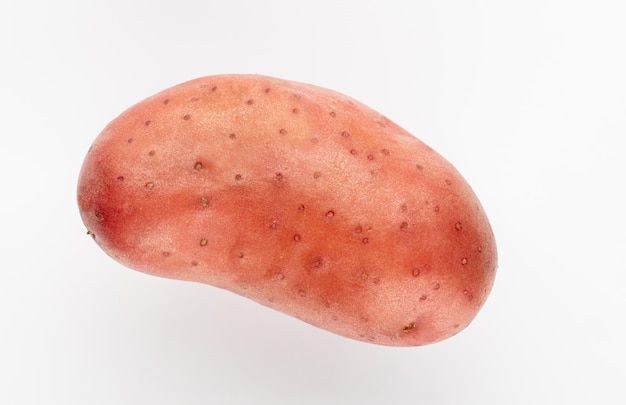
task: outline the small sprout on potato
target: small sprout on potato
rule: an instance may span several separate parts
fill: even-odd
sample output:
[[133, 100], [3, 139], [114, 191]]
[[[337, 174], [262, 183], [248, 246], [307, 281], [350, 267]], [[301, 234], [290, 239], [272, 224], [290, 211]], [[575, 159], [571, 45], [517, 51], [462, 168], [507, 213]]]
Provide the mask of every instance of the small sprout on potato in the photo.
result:
[[154, 185], [154, 183], [153, 182], [149, 182], [145, 184], [145, 189], [149, 190], [153, 189]]
[[277, 182], [282, 182], [284, 178], [283, 174], [279, 172], [277, 173], [275, 173], [274, 180]]
[[201, 204], [203, 207], [207, 207], [209, 204], [209, 198], [207, 197], [202, 197], [201, 202]]
[[419, 268], [413, 268], [412, 273], [413, 276], [416, 277], [420, 275], [421, 271]]
[[458, 223], [455, 223], [455, 228], [458, 232], [459, 231], [462, 229], [462, 224], [460, 222], [456, 222]]
[[206, 238], [202, 238], [200, 241], [200, 246], [206, 246], [208, 242]]
[[362, 272], [360, 276], [360, 278], [364, 281], [368, 279], [369, 277], [368, 273], [364, 272]]
[[301, 240], [301, 236], [299, 234], [295, 234], [293, 238], [294, 241], [299, 242]]
[[462, 258], [461, 263], [462, 265], [466, 265], [468, 263], [468, 259], [466, 258]]
[[124, 176], [118, 176], [116, 179], [117, 182], [120, 183], [124, 182], [125, 179]]
[[332, 210], [330, 210], [326, 212], [326, 217], [329, 218], [333, 218], [335, 214], [336, 213]]
[[408, 222], [402, 222], [400, 228], [401, 230], [406, 231], [408, 228]]
[[241, 181], [243, 178], [241, 174], [236, 174], [235, 176], [235, 180], [237, 181]]
[[194, 167], [195, 170], [198, 171], [202, 170], [203, 168], [203, 164], [201, 162], [197, 162]]
[[278, 273], [276, 276], [276, 277], [278, 280], [282, 280], [284, 279], [284, 275], [282, 273]]
[[408, 334], [412, 332], [415, 328], [415, 323], [411, 322], [411, 323], [403, 327], [403, 333]]
[[86, 234], [90, 236], [94, 239], [96, 238], [95, 232], [94, 234], [93, 232], [89, 230], [88, 229]]
[[237, 253], [237, 257], [239, 258], [243, 258], [244, 257], [244, 253], [240, 251], [240, 252]]

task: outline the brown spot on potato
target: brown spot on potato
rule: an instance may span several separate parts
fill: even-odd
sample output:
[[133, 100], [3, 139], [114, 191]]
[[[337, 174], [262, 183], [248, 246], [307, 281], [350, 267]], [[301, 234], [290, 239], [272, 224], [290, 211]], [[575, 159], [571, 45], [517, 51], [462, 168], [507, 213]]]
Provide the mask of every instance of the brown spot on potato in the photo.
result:
[[169, 104], [170, 100], [169, 99], [165, 99], [164, 101], [163, 99], [163, 104], [165, 105]]
[[207, 197], [202, 197], [201, 202], [201, 204], [203, 207], [207, 207], [209, 204], [209, 198]]
[[313, 175], [314, 178], [317, 179], [321, 177], [322, 175], [320, 171], [315, 171]]
[[151, 149], [148, 153], [148, 156], [153, 157], [156, 153], [156, 151], [152, 150]]
[[152, 122], [151, 120], [146, 120], [144, 123], [145, 126], [150, 126]]
[[253, 105], [254, 103], [254, 99], [248, 99], [246, 102], [247, 105]]
[[283, 173], [275, 173], [274, 180], [277, 182], [282, 182], [284, 178], [285, 177], [281, 174]]
[[240, 174], [236, 174], [235, 176], [235, 180], [237, 181], [241, 181], [243, 178], [244, 177]]
[[230, 135], [229, 133], [229, 137], [231, 140], [235, 140], [236, 139], [236, 135], [235, 133], [231, 133]]
[[462, 229], [462, 224], [460, 222], [456, 222], [458, 223], [455, 223], [455, 228], [458, 232], [459, 231]]
[[200, 246], [206, 246], [208, 242], [206, 238], [202, 238], [200, 241]]
[[369, 244], [369, 238], [363, 238], [362, 241], [363, 244]]
[[358, 155], [358, 151], [355, 149], [351, 149], [350, 152], [351, 155], [356, 156]]
[[403, 232], [404, 231], [408, 230], [408, 222], [402, 222], [400, 228]]
[[408, 334], [414, 331], [414, 330], [416, 326], [414, 322], [411, 322], [403, 327], [403, 332], [404, 334]]
[[186, 114], [183, 116], [183, 120], [187, 121], [191, 119], [191, 115], [190, 114]]
[[293, 238], [294, 241], [299, 242], [301, 240], [301, 236], [299, 234], [295, 234]]
[[297, 114], [299, 113], [299, 109], [297, 108], [293, 108], [292, 111], [293, 114]]
[[124, 182], [125, 179], [124, 176], [118, 176], [116, 179], [117, 182], [120, 183]]
[[195, 166], [194, 167], [195, 170], [198, 171], [202, 170], [203, 166], [204, 165], [200, 162], [196, 162]]
[[288, 133], [286, 129], [282, 128], [279, 131], [280, 134], [282, 135], [286, 135]]
[[326, 212], [325, 216], [328, 218], [333, 218], [335, 216], [335, 212], [332, 210], [330, 210]]
[[350, 133], [346, 131], [343, 131], [341, 134], [341, 136], [345, 138], [349, 138], [350, 137]]
[[421, 271], [419, 268], [413, 268], [412, 273], [413, 276], [416, 277], [420, 275]]
[[152, 190], [154, 188], [154, 184], [153, 182], [149, 182], [145, 184], [145, 189], [150, 190]]

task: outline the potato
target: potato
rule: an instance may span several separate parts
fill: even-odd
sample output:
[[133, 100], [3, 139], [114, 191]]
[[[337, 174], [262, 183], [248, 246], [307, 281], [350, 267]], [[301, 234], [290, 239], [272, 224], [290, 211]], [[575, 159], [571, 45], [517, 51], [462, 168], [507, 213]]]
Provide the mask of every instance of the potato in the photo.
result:
[[196, 79], [165, 90], [133, 106], [110, 123], [96, 139], [83, 162], [78, 184], [78, 206], [88, 232], [105, 252], [125, 266], [157, 276], [204, 283], [230, 291], [344, 337], [387, 346], [415, 346], [440, 341], [463, 330], [482, 307], [492, 287], [497, 267], [496, 243], [487, 218], [474, 192], [454, 167], [432, 149], [377, 112], [344, 95], [315, 86], [256, 75], [220, 75]]

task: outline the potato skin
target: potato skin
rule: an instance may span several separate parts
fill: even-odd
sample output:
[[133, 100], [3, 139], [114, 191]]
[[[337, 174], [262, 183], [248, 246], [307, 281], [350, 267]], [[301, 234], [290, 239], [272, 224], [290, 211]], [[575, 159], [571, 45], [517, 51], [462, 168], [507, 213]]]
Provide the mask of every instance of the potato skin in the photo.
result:
[[456, 169], [435, 151], [380, 114], [345, 95], [310, 85], [256, 75], [223, 75], [198, 78], [156, 94], [125, 111], [102, 131], [87, 153], [78, 181], [78, 201], [81, 217], [97, 244], [110, 256], [130, 268], [158, 276], [205, 283], [234, 292], [326, 330], [352, 339], [390, 346], [417, 346], [445, 339], [465, 329], [483, 305], [493, 285], [497, 264], [496, 244], [487, 217], [475, 194]]

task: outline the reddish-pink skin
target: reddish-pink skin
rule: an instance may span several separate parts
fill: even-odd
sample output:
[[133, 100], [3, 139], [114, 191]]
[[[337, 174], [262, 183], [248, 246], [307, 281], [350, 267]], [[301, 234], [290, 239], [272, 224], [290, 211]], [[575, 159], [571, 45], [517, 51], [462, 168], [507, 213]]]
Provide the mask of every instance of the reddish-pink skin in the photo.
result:
[[88, 152], [79, 177], [78, 202], [83, 221], [99, 246], [116, 260], [133, 269], [158, 276], [200, 282], [224, 288], [329, 331], [349, 338], [390, 346], [417, 346], [445, 339], [465, 329], [483, 305], [493, 285], [497, 264], [496, 246], [489, 222], [474, 192], [452, 165], [423, 143], [375, 111], [339, 93], [309, 85], [255, 75], [223, 75], [197, 79], [163, 91], [128, 109], [105, 128]]

